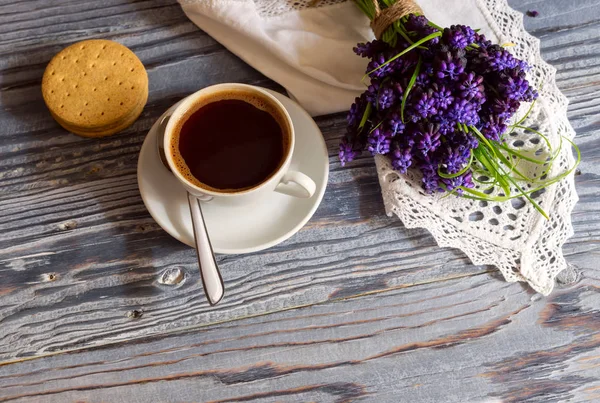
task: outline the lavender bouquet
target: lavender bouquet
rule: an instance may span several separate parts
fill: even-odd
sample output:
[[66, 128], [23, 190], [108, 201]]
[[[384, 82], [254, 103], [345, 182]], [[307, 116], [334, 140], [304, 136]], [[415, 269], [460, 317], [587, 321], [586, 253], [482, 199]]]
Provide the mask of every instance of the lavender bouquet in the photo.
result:
[[[575, 166], [550, 180], [547, 175], [558, 153], [543, 134], [522, 125], [533, 106], [538, 94], [525, 77], [529, 67], [525, 62], [516, 58], [502, 46], [492, 43], [471, 27], [462, 25], [441, 28], [427, 19], [413, 0], [354, 0], [360, 9], [370, 18], [377, 40], [359, 44], [353, 49], [357, 55], [370, 59], [365, 77], [371, 81], [366, 91], [356, 99], [347, 116], [347, 132], [341, 141], [339, 155], [342, 165], [354, 159], [364, 151], [389, 157], [395, 170], [405, 174], [408, 168], [421, 171], [423, 188], [426, 193], [441, 192], [479, 200], [505, 201], [517, 197], [524, 197], [547, 218], [546, 214], [530, 195], [563, 178], [574, 170]], [[520, 152], [505, 141], [505, 135], [516, 129], [529, 130], [539, 135], [546, 143], [551, 153], [541, 157]], [[536, 178], [530, 178], [518, 168], [521, 161], [542, 165], [544, 171]], [[513, 117], [523, 102], [532, 102], [526, 115], [517, 120]], [[489, 190], [496, 187], [502, 188], [494, 197]]]

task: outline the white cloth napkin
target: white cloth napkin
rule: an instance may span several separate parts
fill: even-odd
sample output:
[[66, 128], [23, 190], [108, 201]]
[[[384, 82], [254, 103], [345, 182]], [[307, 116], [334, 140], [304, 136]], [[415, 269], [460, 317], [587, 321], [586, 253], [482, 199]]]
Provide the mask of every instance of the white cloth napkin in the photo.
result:
[[[318, 7], [309, 7], [310, 0], [179, 0], [186, 15], [198, 26], [254, 68], [281, 85], [313, 116], [348, 110], [354, 100], [366, 87], [361, 81], [366, 67], [366, 60], [355, 55], [351, 49], [358, 43], [374, 39], [368, 20], [352, 1], [321, 0]], [[480, 8], [477, 0], [420, 0], [419, 4], [428, 18], [439, 25], [466, 24], [480, 28], [491, 40], [499, 40], [492, 35], [493, 31]]]

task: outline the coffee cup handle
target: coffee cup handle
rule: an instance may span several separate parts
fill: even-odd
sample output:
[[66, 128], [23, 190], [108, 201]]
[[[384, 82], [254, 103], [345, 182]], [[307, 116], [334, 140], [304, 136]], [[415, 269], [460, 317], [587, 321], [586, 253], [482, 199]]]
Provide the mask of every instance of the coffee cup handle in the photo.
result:
[[283, 177], [275, 189], [276, 192], [299, 198], [308, 198], [312, 197], [316, 189], [316, 185], [312, 179], [303, 173], [296, 171], [288, 171]]

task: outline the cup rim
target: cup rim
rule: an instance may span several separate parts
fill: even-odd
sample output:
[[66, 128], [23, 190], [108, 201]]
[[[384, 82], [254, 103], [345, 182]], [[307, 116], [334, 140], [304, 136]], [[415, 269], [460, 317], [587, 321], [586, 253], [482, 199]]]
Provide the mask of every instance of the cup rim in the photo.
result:
[[[163, 143], [168, 164], [172, 172], [184, 186], [198, 194], [222, 197], [233, 197], [253, 193], [267, 186], [276, 180], [279, 180], [279, 175], [288, 168], [294, 150], [295, 142], [295, 134], [292, 120], [287, 110], [279, 100], [262, 88], [251, 85], [239, 83], [222, 83], [209, 86], [201, 89], [191, 94], [184, 99], [171, 114], [165, 128]], [[198, 186], [186, 179], [175, 167], [171, 152], [167, 152], [170, 148], [170, 141], [172, 137], [172, 132], [176, 121], [188, 107], [200, 98], [208, 93], [230, 90], [232, 89], [243, 89], [256, 92], [263, 96], [276, 106], [283, 116], [289, 127], [290, 139], [290, 145], [288, 148], [288, 152], [280, 166], [268, 179], [253, 187], [248, 189], [232, 192], [222, 192], [206, 189]]]

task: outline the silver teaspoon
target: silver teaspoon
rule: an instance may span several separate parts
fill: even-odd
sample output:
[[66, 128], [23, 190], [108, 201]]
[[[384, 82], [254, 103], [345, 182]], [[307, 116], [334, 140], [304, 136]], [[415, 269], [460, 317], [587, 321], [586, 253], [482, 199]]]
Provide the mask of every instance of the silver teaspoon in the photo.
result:
[[[199, 198], [188, 192], [188, 202], [192, 219], [192, 223], [197, 255], [201, 277], [205, 294], [210, 305], [216, 305], [223, 298], [224, 292], [224, 283], [220, 272], [217, 263], [206, 227]], [[157, 148], [160, 159], [166, 169], [172, 173], [168, 164], [164, 148], [164, 136], [167, 123], [171, 115], [166, 115], [161, 120], [159, 124], [157, 139]], [[213, 198], [208, 196], [202, 201], [208, 201]]]

